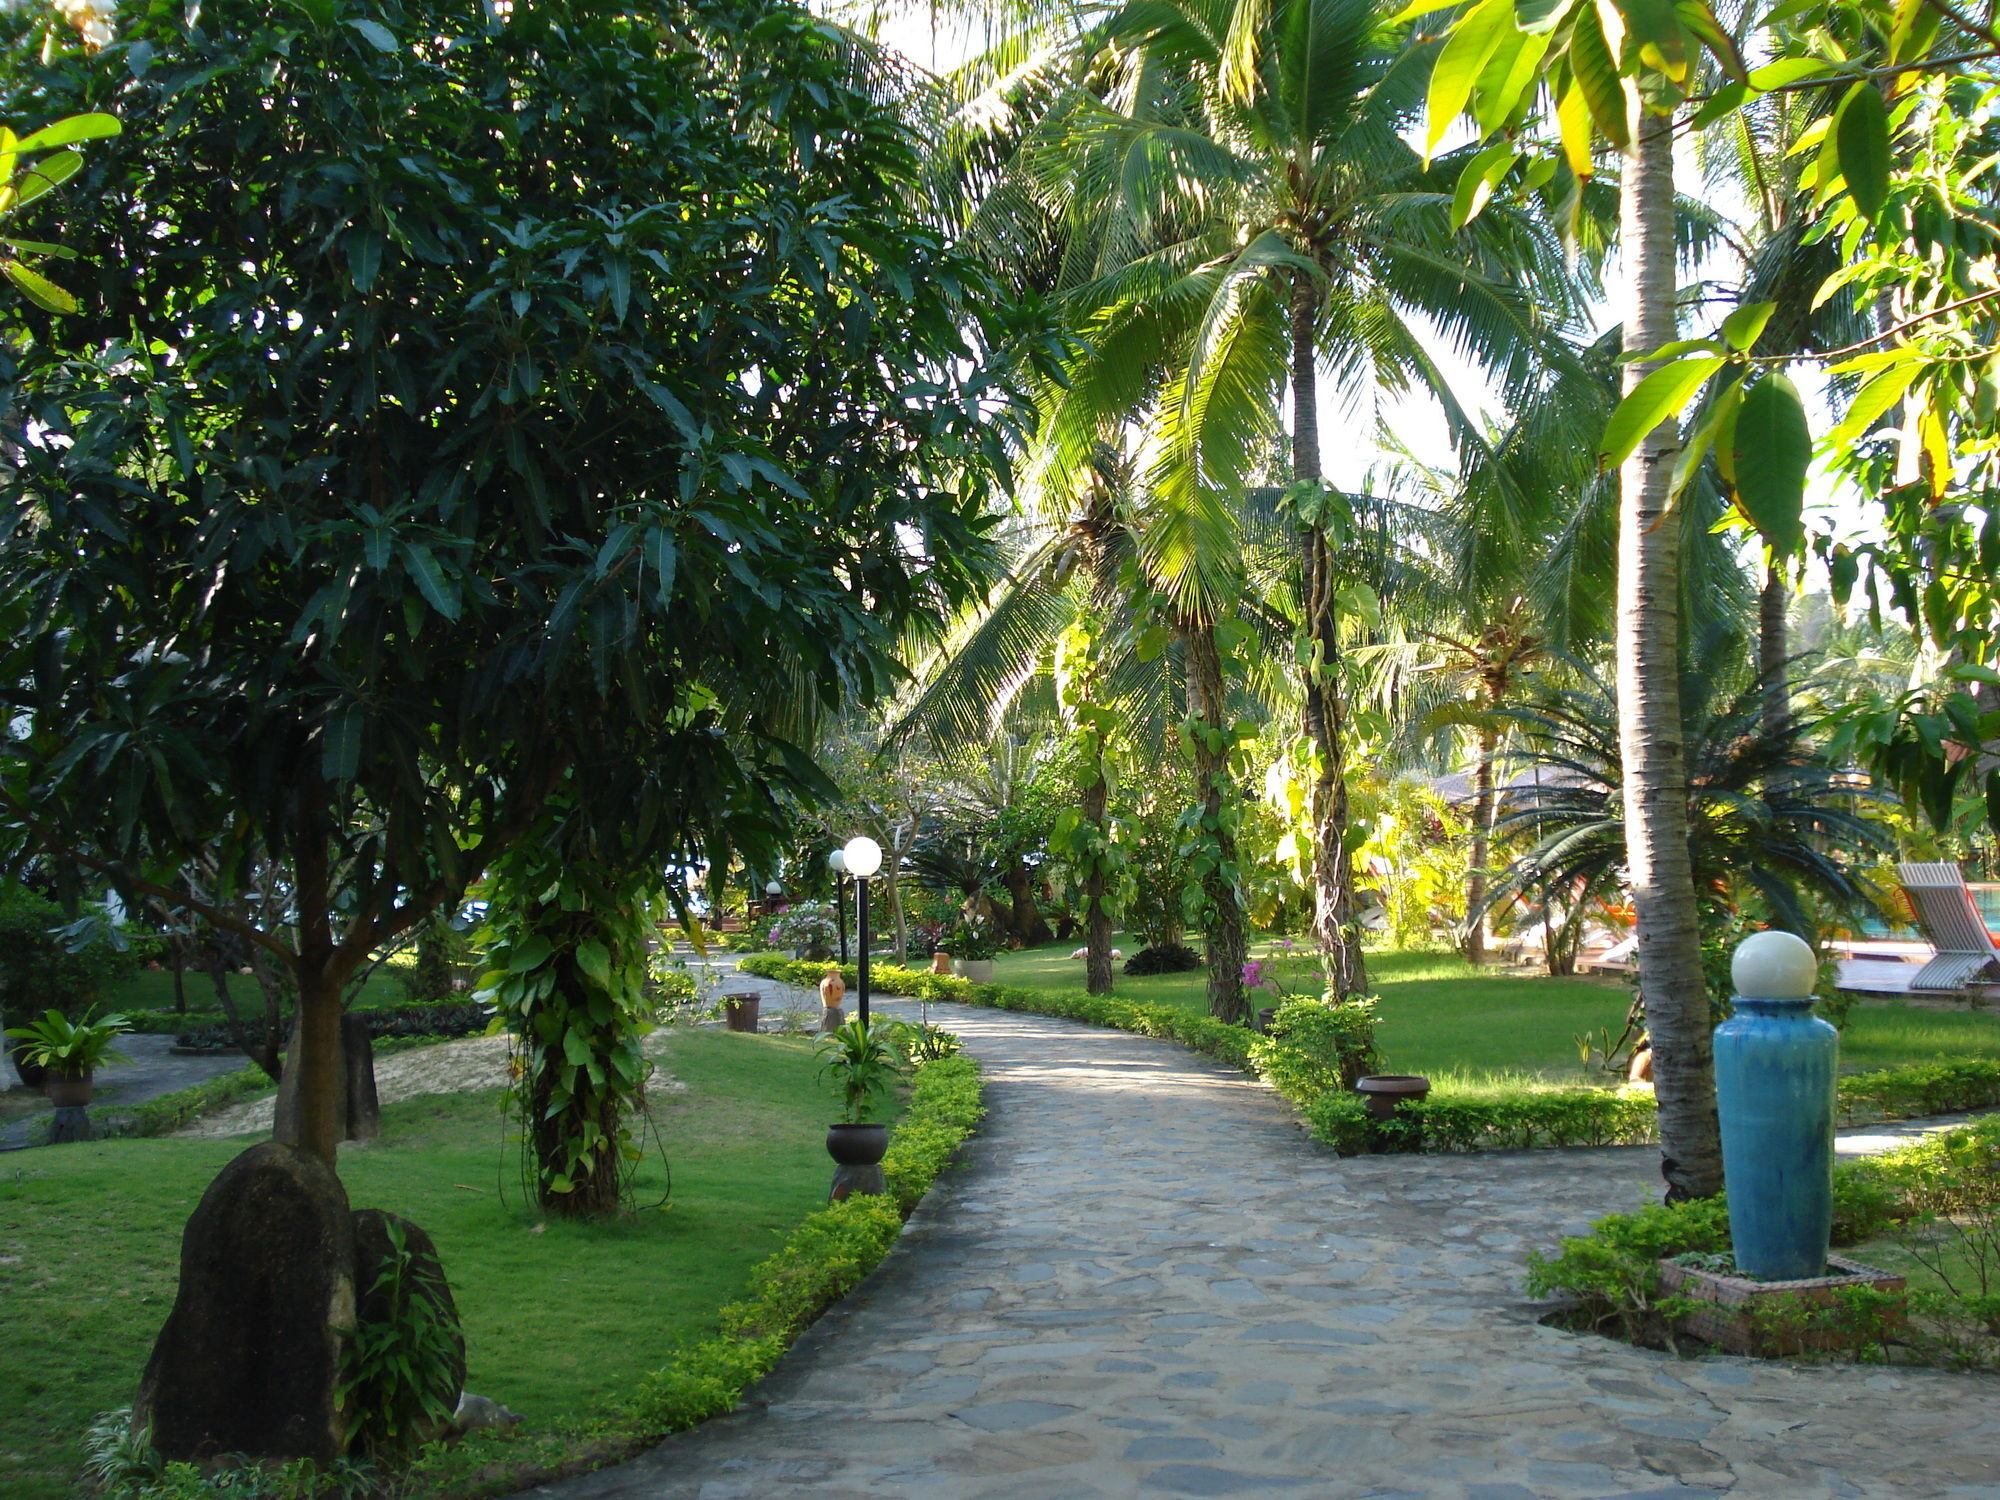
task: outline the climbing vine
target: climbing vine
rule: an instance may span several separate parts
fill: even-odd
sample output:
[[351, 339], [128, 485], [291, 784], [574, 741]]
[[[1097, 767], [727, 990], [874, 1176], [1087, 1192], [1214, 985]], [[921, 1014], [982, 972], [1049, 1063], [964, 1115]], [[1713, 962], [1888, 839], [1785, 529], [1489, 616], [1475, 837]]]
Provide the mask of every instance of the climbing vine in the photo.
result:
[[642, 885], [625, 874], [585, 862], [564, 862], [542, 845], [525, 845], [490, 882], [491, 913], [484, 930], [488, 966], [479, 993], [501, 1016], [519, 1049], [513, 1105], [523, 1124], [528, 1166], [544, 1211], [567, 1217], [595, 1217], [618, 1209], [631, 1165], [641, 1157], [628, 1123], [643, 1101], [649, 1067], [640, 1042], [654, 1028], [643, 1003], [651, 915]]

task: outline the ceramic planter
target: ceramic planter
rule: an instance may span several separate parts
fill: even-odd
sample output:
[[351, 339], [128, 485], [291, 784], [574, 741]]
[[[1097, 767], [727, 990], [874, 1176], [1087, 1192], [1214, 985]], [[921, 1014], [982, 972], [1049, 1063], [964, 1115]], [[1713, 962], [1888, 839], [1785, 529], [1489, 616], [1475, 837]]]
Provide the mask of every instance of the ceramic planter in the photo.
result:
[[1401, 1104], [1420, 1102], [1428, 1095], [1431, 1085], [1428, 1078], [1417, 1075], [1371, 1075], [1357, 1079], [1353, 1088], [1363, 1096], [1370, 1115], [1374, 1120], [1383, 1121], [1391, 1119]]
[[726, 1026], [732, 1031], [749, 1033], [758, 1031], [760, 999], [755, 993], [726, 994], [723, 998]]
[[954, 961], [957, 975], [973, 983], [985, 984], [992, 982], [994, 970], [994, 961], [990, 959], [962, 959]]
[[940, 949], [935, 951], [933, 955], [930, 972], [936, 975], [948, 976], [955, 973], [954, 961], [952, 955], [948, 951]]
[[828, 1153], [837, 1164], [843, 1166], [871, 1166], [880, 1162], [885, 1155], [888, 1141], [888, 1127], [878, 1123], [836, 1123], [829, 1127], [826, 1142]]
[[94, 1074], [87, 1071], [80, 1074], [64, 1074], [51, 1070], [46, 1074], [45, 1093], [56, 1108], [81, 1107], [91, 1104], [94, 1087]]
[[1714, 1065], [1731, 1234], [1737, 1264], [1746, 1275], [1770, 1282], [1819, 1278], [1826, 1264], [1833, 1212], [1832, 1183], [1837, 1031], [1811, 1013], [1811, 998], [1771, 999], [1738, 995], [1733, 1016], [1714, 1031]]

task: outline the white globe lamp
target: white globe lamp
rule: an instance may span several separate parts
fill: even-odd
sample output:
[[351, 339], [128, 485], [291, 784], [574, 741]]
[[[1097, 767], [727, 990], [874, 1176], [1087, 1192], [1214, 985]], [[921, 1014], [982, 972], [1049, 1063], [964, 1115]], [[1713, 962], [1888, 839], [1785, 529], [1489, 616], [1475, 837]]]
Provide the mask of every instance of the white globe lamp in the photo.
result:
[[864, 835], [850, 839], [841, 852], [844, 858], [846, 873], [856, 878], [865, 880], [875, 875], [881, 867], [882, 853], [880, 846], [875, 840]]
[[1813, 994], [1818, 975], [1818, 960], [1811, 946], [1792, 933], [1774, 930], [1755, 933], [1739, 943], [1732, 960], [1732, 981], [1739, 996], [1767, 999], [1805, 999]]

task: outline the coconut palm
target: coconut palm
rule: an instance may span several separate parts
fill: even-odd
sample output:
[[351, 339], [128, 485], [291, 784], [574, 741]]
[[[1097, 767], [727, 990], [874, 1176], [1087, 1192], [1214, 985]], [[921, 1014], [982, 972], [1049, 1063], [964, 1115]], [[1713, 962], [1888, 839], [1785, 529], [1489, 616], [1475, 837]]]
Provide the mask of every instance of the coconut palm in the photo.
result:
[[1313, 787], [1315, 927], [1339, 992], [1358, 993], [1366, 982], [1350, 905], [1338, 608], [1340, 514], [1325, 494], [1319, 448], [1320, 384], [1330, 375], [1350, 406], [1377, 390], [1437, 390], [1461, 435], [1475, 439], [1425, 343], [1425, 323], [1514, 383], [1525, 382], [1579, 293], [1550, 236], [1523, 214], [1495, 210], [1455, 235], [1448, 199], [1456, 165], [1428, 169], [1404, 137], [1421, 104], [1423, 50], [1384, 46], [1383, 12], [1368, 0], [1162, 0], [1094, 11], [1035, 56], [1017, 48], [979, 104], [1014, 150], [1003, 168], [990, 168], [971, 223], [975, 237], [1043, 270], [1085, 346], [1053, 400], [1030, 478], [1062, 489], [1115, 422], [1144, 428], [1147, 484], [1162, 512], [1149, 544], [1149, 571], [1190, 620], [1232, 588], [1233, 505], [1291, 412], [1288, 461], [1303, 643], [1295, 692], [1317, 764]]
[[[1768, 684], [1761, 676], [1735, 689], [1720, 685], [1709, 656], [1701, 668], [1682, 672], [1683, 737], [1688, 774], [1684, 809], [1692, 893], [1711, 921], [1733, 908], [1745, 888], [1761, 899], [1774, 923], [1811, 938], [1807, 895], [1852, 912], [1869, 907], [1871, 888], [1857, 869], [1857, 856], [1893, 850], [1894, 836], [1868, 813], [1888, 800], [1864, 779], [1824, 761], [1812, 745], [1821, 723], [1811, 715], [1788, 714], [1775, 725], [1765, 715]], [[1538, 703], [1504, 710], [1523, 742], [1512, 763], [1535, 773], [1530, 785], [1515, 784], [1495, 825], [1496, 838], [1528, 847], [1495, 879], [1486, 907], [1521, 898], [1544, 909], [1554, 949], [1573, 937], [1588, 908], [1614, 893], [1628, 878], [1623, 782], [1628, 774], [1620, 745], [1618, 707], [1612, 690], [1595, 674], [1581, 673], [1579, 686], [1551, 691]]]

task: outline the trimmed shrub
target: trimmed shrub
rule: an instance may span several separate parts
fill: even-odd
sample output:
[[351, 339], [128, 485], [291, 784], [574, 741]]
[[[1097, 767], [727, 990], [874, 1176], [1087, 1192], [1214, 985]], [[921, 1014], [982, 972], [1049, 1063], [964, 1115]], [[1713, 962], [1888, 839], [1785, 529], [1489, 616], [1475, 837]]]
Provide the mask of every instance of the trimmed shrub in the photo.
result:
[[[407, 1038], [452, 1038], [484, 1034], [493, 1020], [490, 1008], [469, 999], [435, 1004], [410, 1004], [356, 1009], [372, 1039]], [[174, 1031], [176, 1046], [228, 1051], [236, 1046], [236, 1031], [224, 1017], [202, 1018], [198, 1024], [188, 1025], [189, 1018], [159, 1016], [147, 1018], [155, 1023], [134, 1030]]]
[[1838, 1103], [1843, 1122], [1907, 1118], [1971, 1110], [2000, 1104], [2000, 1059], [1965, 1058], [1931, 1063], [1906, 1065], [1840, 1078], [1838, 1085]]
[[1181, 945], [1168, 945], [1143, 948], [1126, 960], [1123, 972], [1133, 977], [1190, 972], [1203, 967], [1203, 960], [1200, 954], [1191, 948]]
[[211, 1112], [271, 1090], [275, 1086], [262, 1069], [252, 1065], [221, 1074], [190, 1087], [157, 1097], [133, 1107], [130, 1114], [115, 1119], [104, 1131], [105, 1136], [128, 1137], [153, 1137], [167, 1134]]

